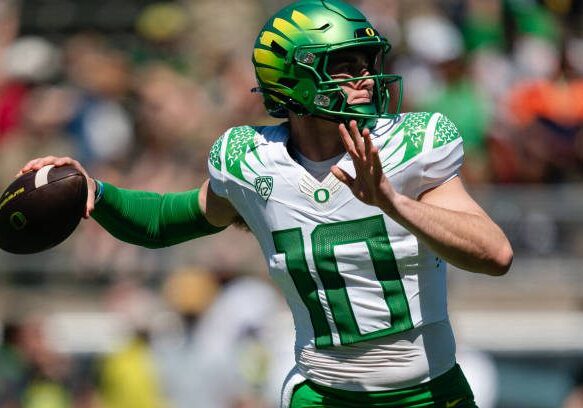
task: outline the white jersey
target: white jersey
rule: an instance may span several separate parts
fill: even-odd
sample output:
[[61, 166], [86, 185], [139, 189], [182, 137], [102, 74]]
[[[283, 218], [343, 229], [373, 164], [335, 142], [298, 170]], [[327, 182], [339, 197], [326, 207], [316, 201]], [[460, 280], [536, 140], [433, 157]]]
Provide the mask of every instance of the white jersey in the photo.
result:
[[[210, 185], [215, 194], [227, 198], [245, 221], [258, 240], [269, 267], [270, 274], [285, 296], [293, 314], [296, 331], [296, 353], [299, 359], [305, 354], [327, 355], [348, 345], [377, 344], [383, 339], [400, 338], [399, 334], [433, 323], [447, 321], [445, 264], [412, 234], [376, 207], [367, 205], [355, 198], [350, 190], [331, 174], [319, 182], [290, 157], [286, 146], [290, 129], [285, 125], [255, 128], [247, 126], [230, 129], [214, 143], [209, 156]], [[415, 199], [422, 193], [445, 182], [458, 174], [463, 158], [462, 141], [455, 126], [444, 116], [438, 113], [405, 113], [393, 119], [380, 120], [371, 132], [373, 144], [379, 148], [383, 169], [396, 191]], [[337, 164], [354, 177], [354, 165], [347, 153]], [[306, 368], [303, 375], [316, 378]]]

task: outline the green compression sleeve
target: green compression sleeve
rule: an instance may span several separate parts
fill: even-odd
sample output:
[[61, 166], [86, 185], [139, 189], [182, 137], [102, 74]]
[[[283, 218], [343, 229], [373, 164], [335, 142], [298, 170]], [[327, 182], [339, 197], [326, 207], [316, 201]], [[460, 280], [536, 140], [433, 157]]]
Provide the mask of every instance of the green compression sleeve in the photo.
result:
[[150, 248], [162, 248], [221, 231], [227, 227], [215, 227], [208, 222], [202, 213], [198, 203], [199, 189], [191, 190], [186, 192], [161, 194], [150, 192], [121, 189], [107, 183], [103, 183], [103, 194], [92, 213], [92, 217], [103, 227], [115, 237], [126, 242]]

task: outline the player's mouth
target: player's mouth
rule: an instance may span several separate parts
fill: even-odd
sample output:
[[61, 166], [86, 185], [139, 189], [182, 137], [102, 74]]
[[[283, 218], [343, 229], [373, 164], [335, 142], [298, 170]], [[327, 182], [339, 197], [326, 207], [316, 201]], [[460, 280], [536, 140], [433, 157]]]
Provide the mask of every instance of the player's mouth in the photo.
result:
[[373, 93], [367, 90], [354, 90], [349, 93], [347, 100], [347, 103], [350, 105], [367, 104], [371, 102], [372, 94]]

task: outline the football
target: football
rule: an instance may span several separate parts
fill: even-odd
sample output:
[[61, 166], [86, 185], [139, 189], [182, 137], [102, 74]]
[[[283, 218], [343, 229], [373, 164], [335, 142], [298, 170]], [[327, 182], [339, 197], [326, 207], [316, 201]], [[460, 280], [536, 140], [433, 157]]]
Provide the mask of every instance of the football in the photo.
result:
[[57, 167], [50, 165], [35, 171], [26, 173], [17, 178], [3, 193], [0, 197], [0, 248], [8, 252], [19, 254], [29, 254], [43, 251], [59, 244], [69, 237], [79, 223], [84, 213], [87, 195], [87, 183], [84, 175], [72, 166], [63, 166]]

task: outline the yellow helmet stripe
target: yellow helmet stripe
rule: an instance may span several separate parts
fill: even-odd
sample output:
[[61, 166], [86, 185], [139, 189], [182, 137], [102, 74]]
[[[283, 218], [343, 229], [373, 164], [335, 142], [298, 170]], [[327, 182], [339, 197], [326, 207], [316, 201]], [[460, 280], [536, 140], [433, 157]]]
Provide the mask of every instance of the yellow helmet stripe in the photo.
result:
[[291, 18], [300, 28], [305, 29], [313, 28], [314, 25], [312, 20], [308, 17], [302, 13], [296, 10], [295, 9], [292, 13]]
[[293, 38], [295, 34], [299, 33], [299, 32], [298, 28], [289, 22], [283, 19], [279, 18], [275, 18], [273, 22], [273, 27], [282, 33], [287, 37], [289, 38]]
[[272, 41], [274, 41], [284, 48], [290, 48], [291, 44], [288, 40], [281, 36], [275, 33], [268, 31], [264, 31], [261, 36], [260, 39], [260, 43], [270, 48]]
[[263, 49], [255, 48], [254, 51], [254, 58], [257, 64], [270, 66], [276, 68], [283, 69], [284, 65], [284, 60], [272, 52], [273, 51]]
[[282, 74], [279, 70], [271, 68], [263, 67], [257, 67], [256, 69], [256, 73], [259, 79], [264, 82], [267, 83], [277, 84], [277, 81], [281, 78]]

